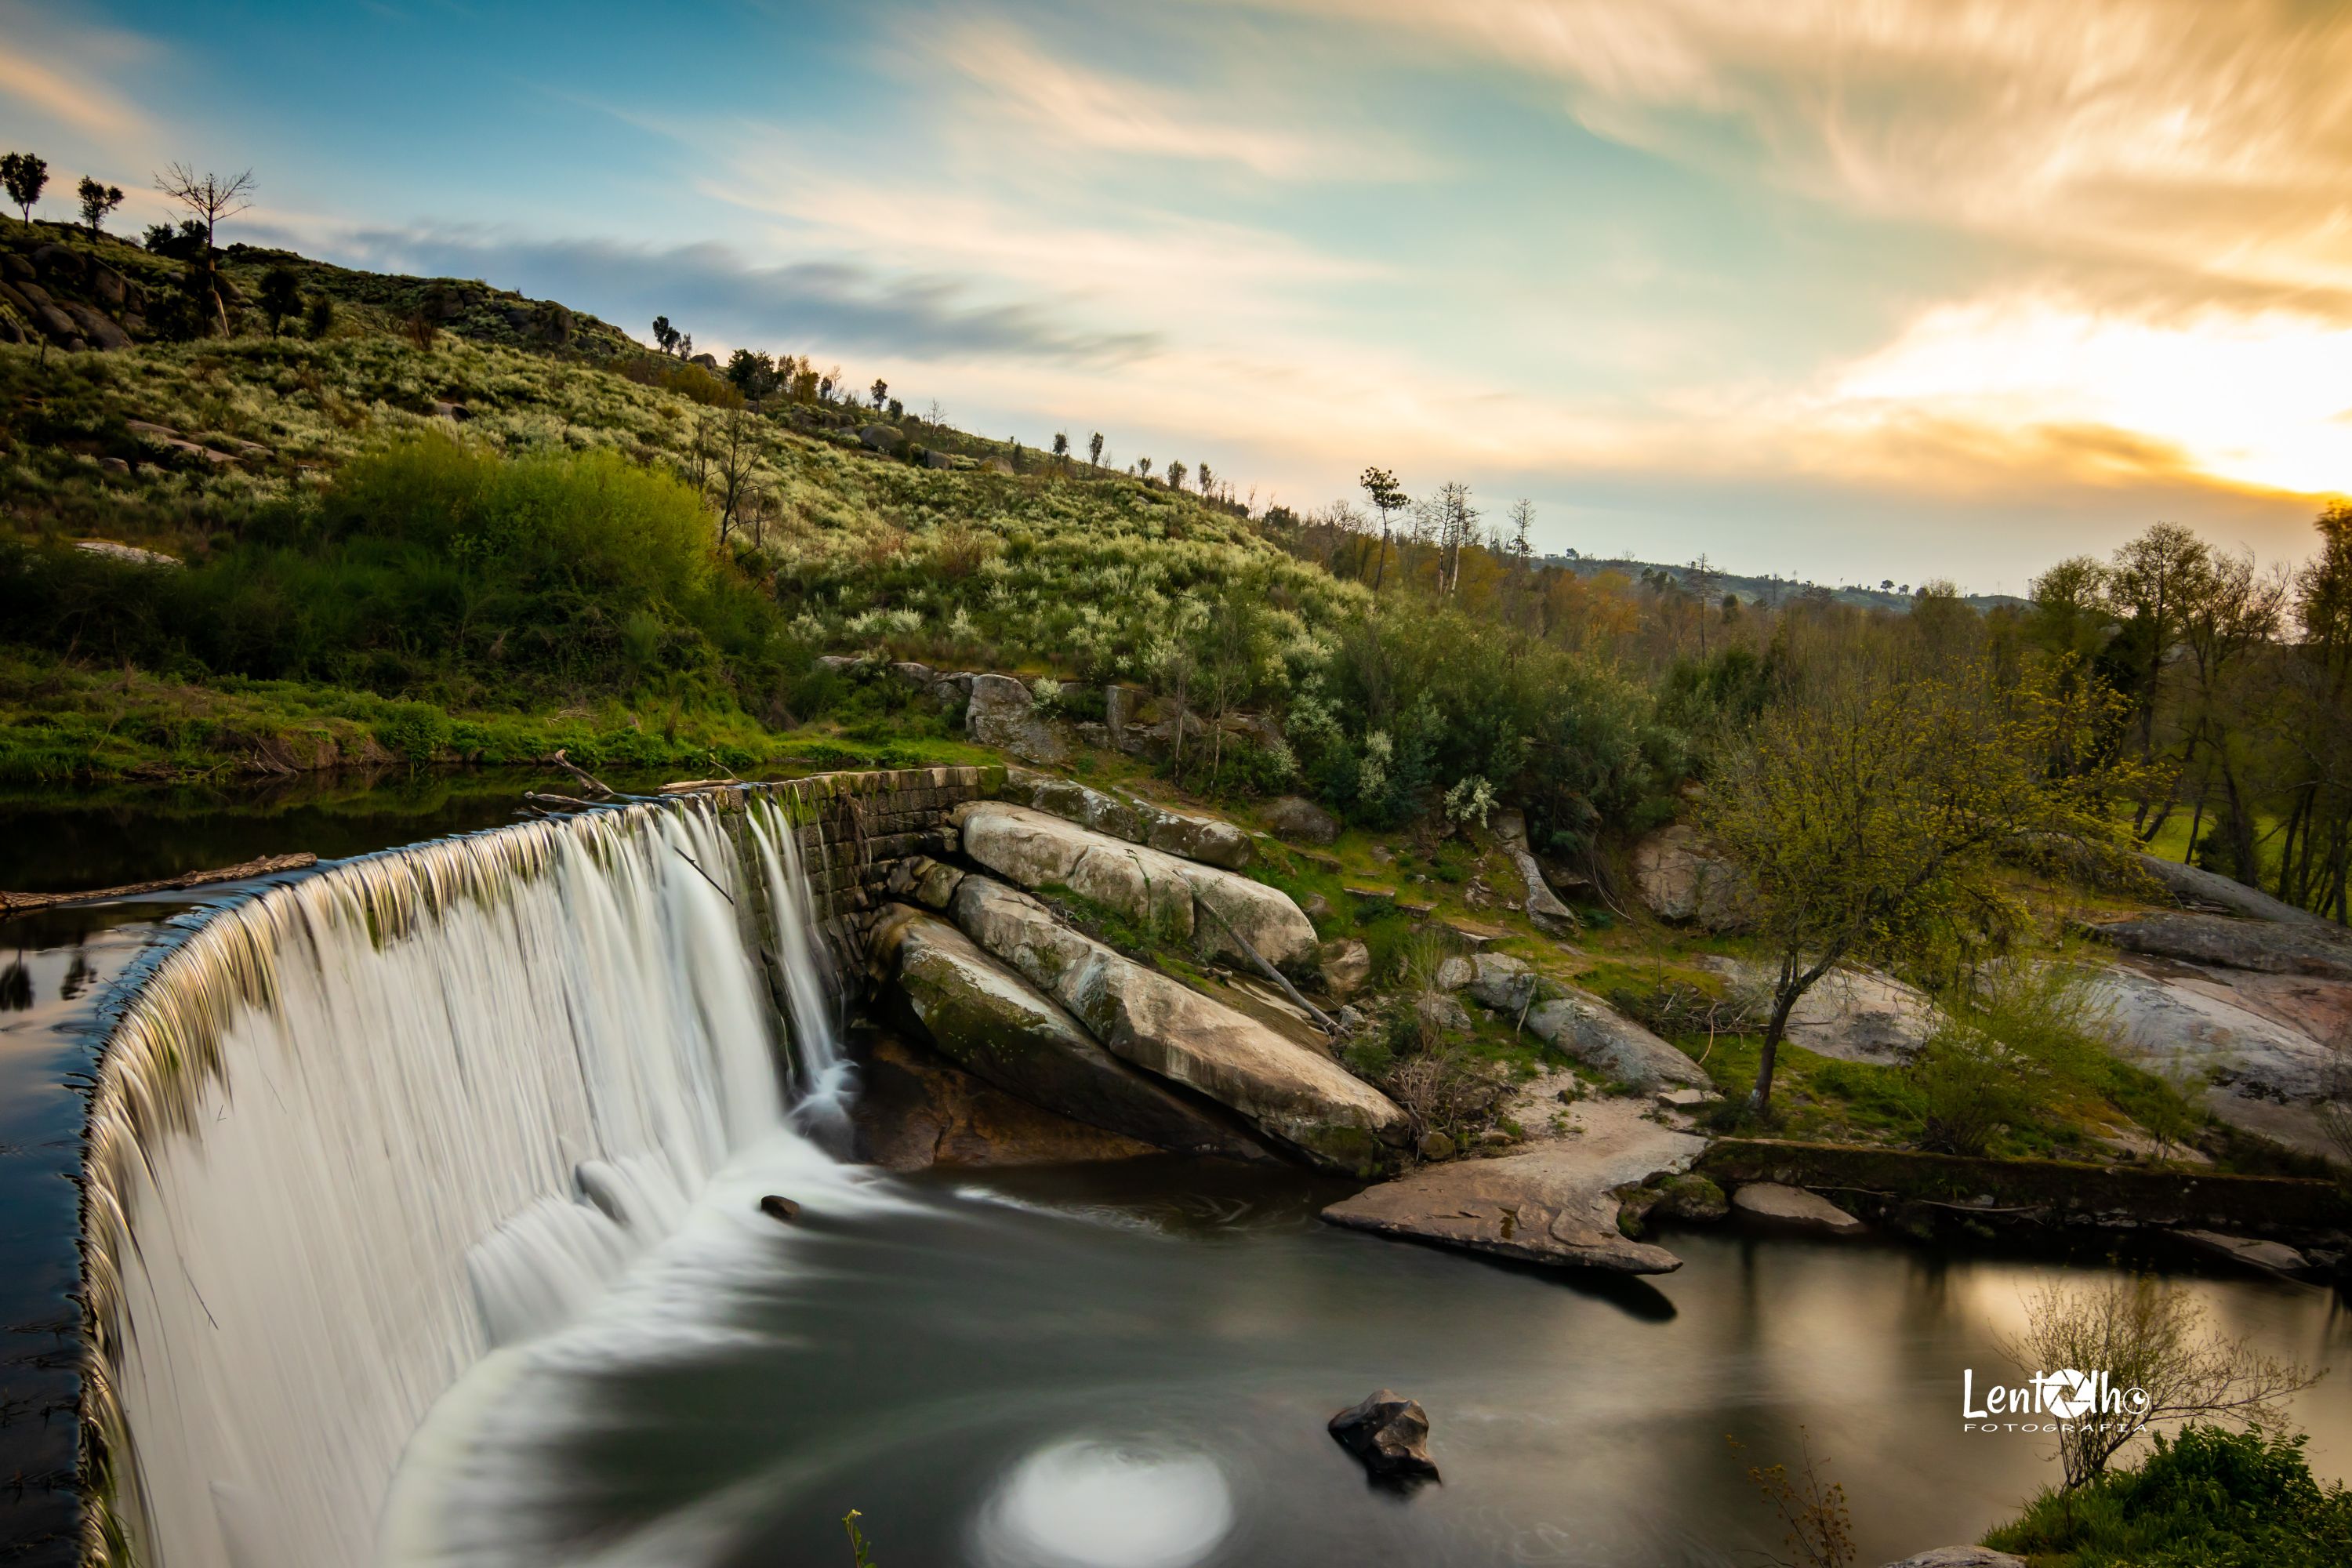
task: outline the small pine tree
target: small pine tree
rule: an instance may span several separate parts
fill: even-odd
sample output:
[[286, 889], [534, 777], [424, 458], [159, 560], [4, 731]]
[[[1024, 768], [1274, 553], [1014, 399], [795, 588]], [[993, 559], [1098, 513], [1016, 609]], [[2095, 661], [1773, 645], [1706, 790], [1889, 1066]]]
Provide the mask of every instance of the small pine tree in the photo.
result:
[[268, 323], [271, 336], [278, 337], [284, 321], [300, 311], [300, 295], [298, 277], [290, 268], [280, 265], [272, 268], [263, 278], [257, 295], [257, 304]]

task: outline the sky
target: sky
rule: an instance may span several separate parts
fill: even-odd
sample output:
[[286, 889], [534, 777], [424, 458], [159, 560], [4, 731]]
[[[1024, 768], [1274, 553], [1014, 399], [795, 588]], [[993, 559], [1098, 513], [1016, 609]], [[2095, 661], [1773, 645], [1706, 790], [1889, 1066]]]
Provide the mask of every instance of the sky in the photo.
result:
[[2352, 476], [2352, 6], [2229, 0], [1176, 0], [533, 5], [394, 0], [324, 5], [0, 2], [0, 142], [48, 158], [56, 217], [86, 172], [130, 192], [118, 230], [165, 216], [152, 174], [168, 162], [255, 174], [259, 202], [222, 234], [364, 267], [476, 278], [588, 310], [638, 335], [661, 312], [709, 349], [805, 353], [973, 431], [1037, 444], [1103, 431], [1110, 461], [1205, 462], [1261, 505], [1325, 506], [1377, 463], [1418, 494], [1466, 480], [1491, 522], [1531, 498], [1537, 545], [1847, 583], [1951, 578], [1972, 591], [2016, 592], [2062, 555], [2105, 552], [2158, 520], [2277, 561], [2307, 553], [2312, 514]]

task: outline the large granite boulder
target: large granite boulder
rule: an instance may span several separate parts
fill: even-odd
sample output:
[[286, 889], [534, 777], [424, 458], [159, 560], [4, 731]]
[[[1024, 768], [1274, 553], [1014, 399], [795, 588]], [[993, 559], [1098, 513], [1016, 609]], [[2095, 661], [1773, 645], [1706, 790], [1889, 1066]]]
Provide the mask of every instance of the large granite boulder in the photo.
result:
[[1744, 910], [1747, 883], [1738, 868], [1712, 849], [1695, 827], [1678, 824], [1661, 828], [1642, 839], [1633, 851], [1633, 876], [1640, 899], [1658, 919], [1675, 923], [1693, 923], [1708, 930], [1734, 930], [1746, 923]]
[[2266, 973], [2294, 974], [2352, 982], [2352, 936], [2323, 925], [2300, 925], [2189, 912], [2167, 912], [2094, 924], [2088, 928], [2094, 935], [2123, 951], [2149, 957]]
[[[851, 1114], [856, 1159], [900, 1173], [936, 1166], [974, 1168], [1104, 1161], [1157, 1153], [1153, 1145], [1063, 1117], [985, 1082], [924, 1046], [886, 1036], [872, 1044]], [[761, 1205], [777, 1218], [791, 1219], [789, 1201], [778, 1197]]]
[[1024, 768], [1008, 767], [1000, 798], [1060, 817], [1099, 833], [1229, 870], [1240, 871], [1250, 862], [1251, 847], [1248, 836], [1237, 826], [1217, 819], [1178, 812], [1123, 793], [1111, 793]]
[[1318, 847], [1328, 846], [1337, 840], [1341, 826], [1330, 813], [1303, 796], [1288, 795], [1270, 802], [1262, 814], [1269, 831], [1282, 839]]
[[918, 910], [894, 903], [868, 934], [869, 961], [886, 982], [893, 1009], [955, 1064], [1016, 1097], [1076, 1121], [1172, 1151], [1241, 1158], [1263, 1157], [1263, 1149], [1223, 1117], [1107, 1051], [1059, 1005], [979, 949], [954, 925]]
[[1614, 1011], [1599, 998], [1575, 988], [1548, 984], [1545, 989], [1559, 993], [1552, 999], [1538, 1003], [1527, 1013], [1526, 1028], [1545, 1043], [1645, 1093], [1667, 1086], [1711, 1089], [1711, 1080], [1696, 1062], [1669, 1043]]
[[2029, 1568], [2025, 1559], [1979, 1545], [1957, 1545], [1933, 1549], [1884, 1566], [1887, 1568]]
[[1410, 1133], [1410, 1120], [1400, 1107], [1326, 1057], [1061, 924], [1043, 903], [1001, 882], [972, 875], [957, 889], [952, 908], [957, 924], [982, 948], [1062, 1004], [1112, 1055], [1231, 1109], [1257, 1129], [1326, 1166], [1361, 1174], [1376, 1171]]
[[[1925, 1044], [1940, 1021], [1940, 1014], [1925, 992], [1876, 970], [1839, 967], [1801, 994], [1790, 1016], [1785, 1035], [1789, 1041], [1816, 1054], [1848, 1061], [1892, 1065], [1906, 1060]], [[1696, 962], [1727, 979], [1744, 1010], [1760, 1018], [1769, 1013], [1774, 976], [1765, 965], [1726, 957], [1706, 955]]]
[[971, 675], [965, 717], [967, 732], [978, 742], [1001, 748], [1028, 761], [1051, 764], [1066, 763], [1070, 755], [1071, 743], [1065, 727], [1037, 712], [1033, 693], [1024, 683], [1009, 676], [984, 673]]
[[1637, 1274], [1665, 1273], [1680, 1268], [1680, 1259], [1663, 1247], [1630, 1239], [1619, 1229], [1620, 1191], [1687, 1168], [1706, 1148], [1705, 1140], [1644, 1121], [1639, 1104], [1625, 1100], [1581, 1102], [1572, 1112], [1577, 1133], [1502, 1158], [1431, 1164], [1396, 1181], [1381, 1184], [1321, 1211], [1327, 1222], [1397, 1237], [1422, 1240], [1556, 1267]]
[[1192, 938], [1203, 953], [1244, 959], [1235, 932], [1270, 963], [1312, 973], [1318, 940], [1306, 914], [1281, 890], [1228, 871], [1093, 831], [1046, 813], [1000, 801], [978, 801], [959, 806], [953, 816], [965, 856], [1025, 889], [1065, 886], [1139, 922], [1159, 923], [1177, 936]]
[[[2096, 972], [2090, 983], [2095, 1000], [2105, 1011], [2126, 1052], [2163, 1076], [2193, 1087], [2210, 1083], [2250, 1098], [2274, 1101], [2314, 1101], [2331, 1089], [2333, 1071], [2341, 1053], [2245, 1005], [2194, 971], [2182, 974], [2118, 963]], [[2230, 1119], [2222, 1102], [2216, 1111]]]

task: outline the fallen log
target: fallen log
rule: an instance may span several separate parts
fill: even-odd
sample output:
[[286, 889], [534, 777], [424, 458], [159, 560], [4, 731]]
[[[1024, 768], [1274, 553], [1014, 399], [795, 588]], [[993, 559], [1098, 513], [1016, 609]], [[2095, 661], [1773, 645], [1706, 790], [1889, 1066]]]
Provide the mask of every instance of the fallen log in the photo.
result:
[[66, 904], [193, 888], [309, 868], [318, 863], [316, 855], [306, 852], [264, 857], [236, 865], [110, 888], [51, 893], [23, 893], [0, 891], [0, 916]]
[[618, 793], [591, 773], [570, 761], [564, 749], [557, 749], [550, 760], [604, 798], [616, 798]]

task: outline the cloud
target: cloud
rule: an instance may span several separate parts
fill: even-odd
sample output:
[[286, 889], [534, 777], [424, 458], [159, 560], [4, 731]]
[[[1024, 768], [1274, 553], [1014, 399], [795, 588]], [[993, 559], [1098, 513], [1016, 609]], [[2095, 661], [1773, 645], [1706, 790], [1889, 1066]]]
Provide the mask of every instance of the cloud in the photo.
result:
[[355, 265], [441, 276], [482, 277], [537, 296], [556, 298], [625, 323], [667, 314], [695, 330], [707, 344], [772, 344], [887, 354], [913, 360], [991, 356], [1097, 368], [1123, 365], [1155, 353], [1159, 340], [1148, 331], [1096, 331], [1061, 324], [1046, 301], [984, 301], [958, 281], [939, 276], [889, 276], [853, 263], [823, 260], [761, 268], [715, 244], [655, 249], [590, 240], [512, 238], [479, 230], [362, 228], [319, 237], [325, 251]]
[[152, 53], [145, 40], [133, 35], [98, 27], [68, 26], [33, 8], [0, 0], [0, 34], [10, 41], [0, 52], [0, 102], [17, 121], [44, 120], [111, 146], [138, 142], [153, 135], [149, 118], [110, 86], [104, 76], [139, 66]]
[[1094, 71], [1054, 57], [1014, 28], [999, 21], [972, 21], [943, 28], [925, 28], [921, 47], [936, 65], [965, 80], [968, 110], [1024, 131], [1055, 153], [1137, 156], [1234, 166], [1264, 178], [1286, 181], [1311, 178], [1403, 178], [1424, 173], [1427, 162], [1399, 145], [1370, 158], [1361, 139], [1310, 134], [1270, 122], [1263, 104], [1244, 105], [1216, 97], [1198, 100], [1160, 83]]
[[2352, 210], [2343, 195], [2352, 169], [2352, 12], [2254, 0], [1889, 0], [1861, 6], [1839, 0], [1512, 0], [1484, 5], [1426, 6], [1409, 0], [1235, 0], [1373, 23], [1425, 48], [1433, 38], [1464, 54], [1559, 84], [1570, 113], [1597, 132], [1679, 158], [1750, 174], [1857, 208], [2289, 289], [2352, 287]]

